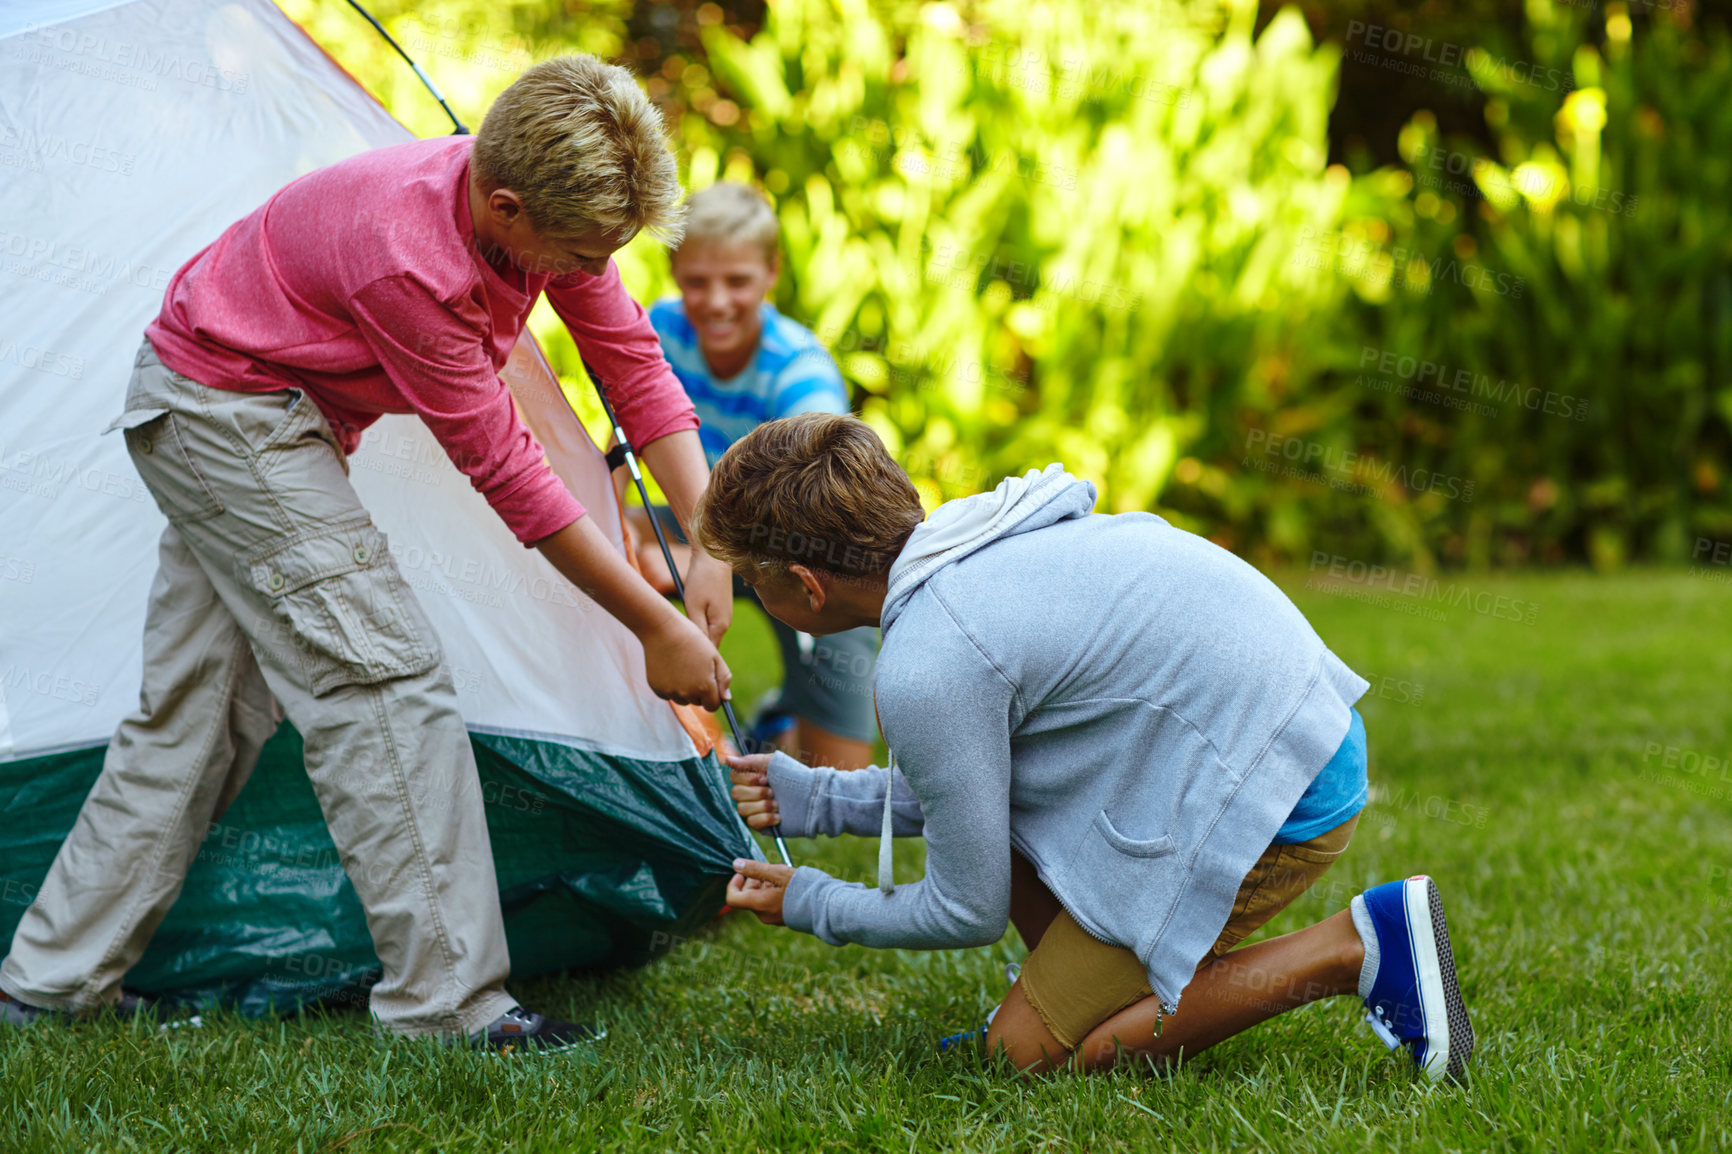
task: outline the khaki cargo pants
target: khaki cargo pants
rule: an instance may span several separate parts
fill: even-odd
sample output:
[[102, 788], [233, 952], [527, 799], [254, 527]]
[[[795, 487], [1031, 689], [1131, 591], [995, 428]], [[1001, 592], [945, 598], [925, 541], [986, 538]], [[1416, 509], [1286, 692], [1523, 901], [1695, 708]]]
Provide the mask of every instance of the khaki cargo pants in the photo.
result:
[[[242, 788], [283, 711], [305, 739], [305, 765], [337, 849], [363, 907], [384, 976], [371, 992], [371, 1010], [382, 1026], [404, 1033], [472, 1033], [515, 1004], [502, 987], [510, 966], [473, 751], [433, 629], [348, 480], [346, 459], [324, 416], [298, 389], [256, 395], [209, 388], [165, 368], [147, 339], [139, 349], [120, 427], [138, 471], [168, 520], [146, 614], [140, 703], [111, 739], [102, 771], [0, 967], [0, 989], [29, 1004], [77, 1011], [109, 1003], [178, 894], [209, 826]], [[464, 785], [433, 793], [417, 781]]]

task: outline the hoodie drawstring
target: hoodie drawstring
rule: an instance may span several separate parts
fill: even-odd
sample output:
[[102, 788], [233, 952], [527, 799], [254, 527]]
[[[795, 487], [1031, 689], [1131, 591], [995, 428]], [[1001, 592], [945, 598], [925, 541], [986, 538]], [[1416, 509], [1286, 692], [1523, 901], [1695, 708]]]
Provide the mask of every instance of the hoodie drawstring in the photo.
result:
[[893, 811], [892, 807], [894, 788], [895, 761], [893, 753], [889, 759], [889, 766], [886, 772], [887, 782], [882, 817], [878, 867], [878, 887], [883, 894], [888, 895], [894, 892], [893, 869]]

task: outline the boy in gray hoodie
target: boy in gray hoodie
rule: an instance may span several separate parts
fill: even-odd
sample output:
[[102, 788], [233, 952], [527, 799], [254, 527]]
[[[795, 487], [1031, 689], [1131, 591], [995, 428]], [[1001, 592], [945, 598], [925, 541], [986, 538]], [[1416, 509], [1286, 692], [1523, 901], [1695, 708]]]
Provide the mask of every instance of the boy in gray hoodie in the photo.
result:
[[[738, 441], [717, 464], [695, 518], [701, 544], [749, 582], [772, 616], [815, 636], [870, 624], [884, 631], [874, 690], [891, 765], [847, 773], [805, 766], [783, 754], [731, 758], [736, 805], [755, 829], [779, 822], [787, 836], [881, 835], [878, 887], [842, 882], [818, 870], [738, 860], [729, 903], [828, 941], [886, 948], [960, 948], [994, 943], [1013, 921], [1031, 953], [986, 1034], [1020, 1069], [1105, 1068], [1126, 1052], [1159, 1062], [1187, 1056], [1289, 1008], [1330, 995], [1359, 995], [1373, 1030], [1432, 1079], [1461, 1076], [1473, 1044], [1435, 883], [1422, 875], [1377, 886], [1317, 926], [1233, 949], [1315, 880], [1344, 849], [1366, 799], [1364, 730], [1353, 704], [1369, 686], [1335, 657], [1276, 586], [1234, 555], [1149, 513], [1094, 514], [1095, 489], [1054, 465], [925, 514], [912, 485], [870, 428], [854, 417], [810, 414], [767, 423]], [[891, 878], [891, 836], [926, 837], [926, 877], [898, 887]]]

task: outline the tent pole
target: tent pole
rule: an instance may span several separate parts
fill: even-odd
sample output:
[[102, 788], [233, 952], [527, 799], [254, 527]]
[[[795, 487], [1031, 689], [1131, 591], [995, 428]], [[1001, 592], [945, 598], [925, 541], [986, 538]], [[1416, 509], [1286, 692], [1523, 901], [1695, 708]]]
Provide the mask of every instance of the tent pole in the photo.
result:
[[[624, 464], [636, 486], [675, 587], [676, 594], [683, 604], [686, 597], [684, 585], [659, 519], [655, 515], [635, 452], [613, 410], [603, 382], [586, 360], [580, 357], [585, 371], [595, 387], [613, 434], [616, 446], [607, 453], [607, 462], [611, 471]], [[721, 707], [740, 753], [747, 753], [749, 748], [730, 700], [724, 699]], [[791, 859], [778, 824], [767, 827], [784, 864], [792, 866]]]
[[451, 108], [443, 94], [423, 70], [400, 46], [378, 20], [355, 0], [348, 0], [349, 4], [367, 20], [402, 58], [406, 61], [421, 81], [445, 111], [454, 124], [454, 135], [467, 135], [471, 132], [461, 121]]

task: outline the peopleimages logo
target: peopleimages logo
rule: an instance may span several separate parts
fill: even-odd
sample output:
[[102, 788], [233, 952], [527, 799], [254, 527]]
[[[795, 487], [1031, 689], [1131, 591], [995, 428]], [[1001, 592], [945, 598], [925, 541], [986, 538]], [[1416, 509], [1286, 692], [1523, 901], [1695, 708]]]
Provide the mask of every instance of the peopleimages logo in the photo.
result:
[[1473, 67], [1487, 68], [1503, 80], [1553, 92], [1571, 92], [1576, 85], [1570, 70], [1543, 66], [1526, 61], [1495, 57], [1480, 48], [1437, 39], [1359, 20], [1349, 20], [1346, 44], [1360, 43], [1363, 47], [1349, 51], [1348, 56], [1357, 61], [1466, 88], [1474, 84], [1470, 72]]
[[978, 171], [1010, 171], [1025, 183], [1046, 184], [1071, 192], [1077, 187], [1077, 170], [1005, 150], [989, 151], [977, 141], [966, 146], [951, 142], [941, 142], [925, 135], [917, 127], [892, 125], [885, 121], [856, 115], [850, 123], [849, 138], [874, 160], [891, 168], [906, 179], [927, 179], [944, 182], [965, 181]]
[[1373, 367], [1377, 373], [1388, 374], [1419, 386], [1468, 395], [1477, 401], [1490, 400], [1503, 404], [1517, 403], [1528, 410], [1585, 422], [1589, 411], [1589, 402], [1582, 398], [1500, 378], [1495, 380], [1486, 374], [1372, 346], [1363, 346], [1358, 368], [1363, 371]]
[[[1318, 442], [1253, 429], [1247, 435], [1244, 465], [1266, 472], [1276, 472], [1281, 460], [1289, 462], [1295, 467], [1319, 466], [1324, 470], [1338, 474], [1349, 483], [1347, 487], [1374, 494], [1373, 484], [1395, 484], [1415, 493], [1434, 493], [1466, 502], [1472, 502], [1475, 487], [1473, 481], [1423, 468], [1398, 465], [1366, 454], [1340, 449]], [[1301, 472], [1296, 475], [1305, 480], [1307, 475]], [[1327, 482], [1327, 477], [1310, 477]]]
[[1066, 99], [1076, 98], [1092, 103], [1120, 97], [1177, 107], [1186, 107], [1191, 103], [1191, 94], [1176, 85], [1153, 80], [1139, 73], [1121, 71], [1072, 55], [1050, 58], [1019, 43], [995, 40], [977, 50], [983, 73], [1026, 91], [1040, 91], [1049, 81], [1054, 95]]
[[751, 527], [748, 543], [768, 554], [787, 560], [806, 561], [840, 575], [876, 572], [882, 567], [882, 554], [876, 551], [778, 526], [758, 524]]
[[1417, 573], [1403, 571], [1321, 551], [1313, 551], [1309, 567], [1312, 574], [1304, 587], [1332, 593], [1344, 592], [1352, 598], [1439, 621], [1446, 620], [1440, 609], [1464, 608], [1483, 616], [1531, 625], [1537, 623], [1538, 603], [1454, 582], [1445, 582]]
[[73, 487], [123, 500], [145, 503], [150, 500], [147, 490], [136, 475], [125, 475], [69, 458], [52, 456], [39, 450], [17, 448], [0, 441], [0, 488], [52, 500]]
[[138, 264], [83, 246], [65, 243], [60, 240], [8, 231], [0, 221], [0, 258], [20, 258], [5, 261], [5, 272], [62, 283], [78, 291], [99, 292], [124, 282], [160, 295], [172, 278], [175, 269]]
[[1433, 145], [1422, 158], [1427, 171], [1418, 172], [1416, 182], [1421, 186], [1457, 194], [1469, 199], [1484, 199], [1483, 184], [1545, 202], [1566, 200], [1580, 207], [1606, 211], [1616, 215], [1634, 215], [1640, 200], [1639, 196], [1594, 185], [1573, 186], [1563, 171], [1525, 164], [1513, 174], [1505, 173], [1489, 160]]
[[[54, 133], [44, 133], [27, 127], [21, 128], [10, 125], [0, 125], [0, 151], [19, 154], [36, 162], [64, 162], [120, 175], [131, 176], [137, 159], [135, 154], [120, 152], [112, 148]], [[39, 163], [31, 167], [41, 168]]]
[[13, 664], [0, 671], [0, 688], [15, 693], [21, 689], [59, 700], [88, 707], [96, 705], [102, 690], [102, 684], [88, 682], [49, 670], [33, 669]]
[[239, 95], [247, 92], [249, 73], [219, 68], [205, 60], [182, 56], [170, 49], [153, 47], [145, 43], [110, 39], [79, 31], [69, 25], [38, 29], [38, 47], [55, 51], [73, 59], [39, 61], [102, 79], [120, 79], [119, 75], [103, 74], [78, 65], [82, 63], [127, 70], [151, 77], [181, 81]]
[[967, 285], [971, 289], [983, 279], [1003, 282], [1016, 289], [1050, 298], [1058, 297], [1117, 311], [1136, 311], [1142, 304], [1142, 293], [1128, 293], [1115, 282], [1086, 278], [1078, 280], [1075, 274], [1054, 270], [1045, 272], [1038, 262], [1004, 258], [994, 253], [971, 251], [947, 242], [932, 244], [923, 236], [922, 248], [930, 257], [926, 278], [931, 283]]
[[12, 362], [23, 368], [49, 375], [77, 379], [82, 377], [85, 366], [84, 359], [71, 354], [57, 352], [38, 346], [27, 344], [21, 345], [12, 339], [0, 340], [0, 367]]
[[1376, 782], [1369, 786], [1368, 806], [1389, 809], [1405, 815], [1423, 816], [1430, 819], [1475, 828], [1484, 828], [1490, 813], [1488, 807], [1437, 795], [1421, 795], [1403, 788], [1392, 791]]
[[1699, 750], [1658, 741], [1648, 741], [1645, 745], [1639, 776], [1643, 780], [1671, 788], [1680, 788], [1697, 796], [1714, 800], [1724, 800], [1729, 792], [1724, 786], [1732, 781], [1732, 756], [1709, 754]]
[[1343, 275], [1356, 277], [1376, 274], [1382, 268], [1390, 283], [1421, 295], [1429, 295], [1435, 285], [1446, 282], [1519, 300], [1525, 293], [1525, 277], [1495, 270], [1480, 264], [1459, 261], [1449, 256], [1436, 256], [1401, 245], [1386, 249], [1366, 236], [1335, 230], [1319, 230], [1304, 224], [1298, 232], [1291, 262], [1301, 267], [1323, 270], [1329, 268]]
[[1699, 537], [1696, 541], [1692, 556], [1693, 561], [1700, 561], [1706, 558], [1710, 564], [1723, 566], [1732, 565], [1732, 542], [1717, 541], [1713, 539]]

